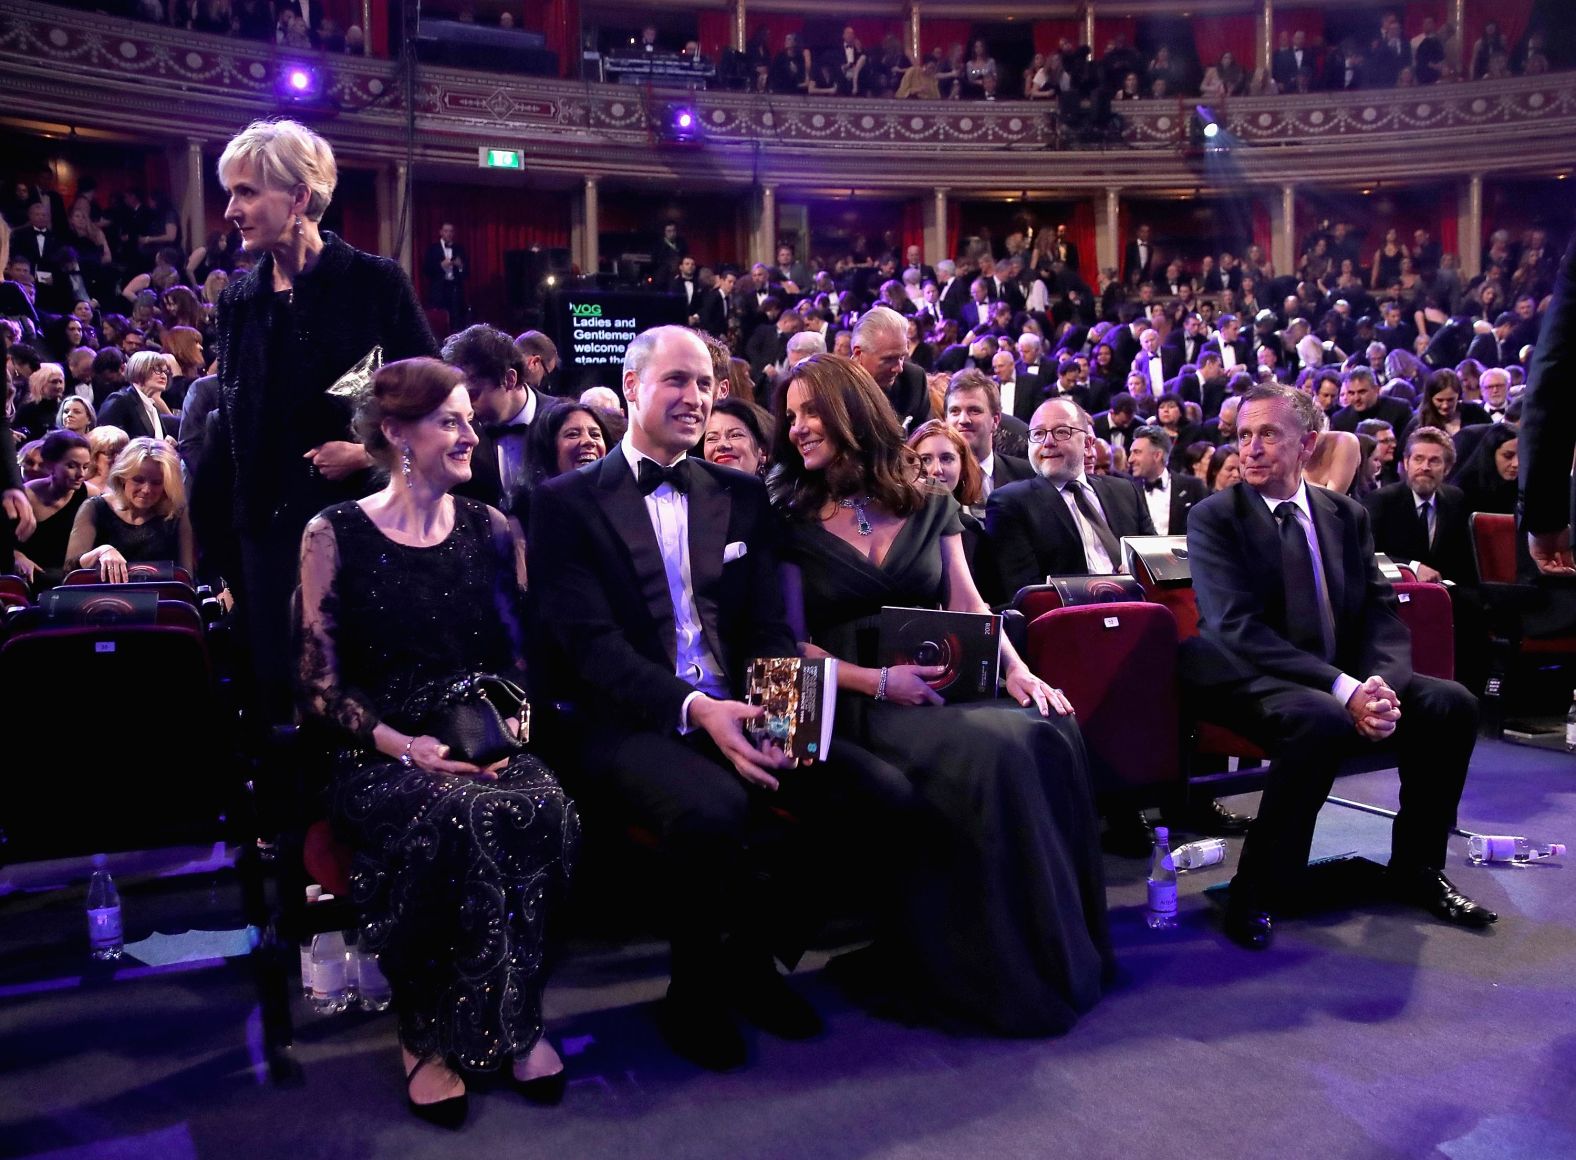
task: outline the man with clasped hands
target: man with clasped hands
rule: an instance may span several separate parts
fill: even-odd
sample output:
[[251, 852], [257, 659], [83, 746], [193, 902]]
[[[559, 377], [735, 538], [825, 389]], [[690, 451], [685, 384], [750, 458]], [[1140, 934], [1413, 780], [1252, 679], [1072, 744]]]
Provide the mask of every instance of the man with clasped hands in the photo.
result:
[[1304, 874], [1316, 819], [1343, 755], [1379, 741], [1396, 745], [1402, 808], [1394, 822], [1388, 880], [1395, 896], [1453, 924], [1482, 928], [1498, 916], [1459, 892], [1441, 871], [1476, 736], [1477, 712], [1473, 697], [1459, 684], [1413, 673], [1409, 632], [1399, 617], [1393, 591], [1378, 571], [1366, 510], [1345, 496], [1304, 482], [1302, 471], [1316, 444], [1315, 401], [1304, 392], [1266, 383], [1247, 392], [1236, 422], [1243, 480], [1193, 508], [1186, 532], [1202, 635], [1184, 644], [1181, 674], [1199, 715], [1219, 722], [1266, 748], [1273, 761], [1257, 818], [1246, 839], [1225, 917], [1225, 934], [1248, 949], [1265, 949], [1272, 939], [1276, 910], [1288, 905]]

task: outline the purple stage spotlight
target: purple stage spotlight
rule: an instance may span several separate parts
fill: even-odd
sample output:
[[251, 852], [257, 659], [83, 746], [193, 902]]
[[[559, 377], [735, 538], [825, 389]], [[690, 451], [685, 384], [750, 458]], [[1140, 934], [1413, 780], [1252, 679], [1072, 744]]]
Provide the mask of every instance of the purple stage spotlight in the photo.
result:
[[684, 105], [672, 105], [667, 107], [665, 121], [665, 135], [672, 141], [694, 141], [700, 136], [702, 126], [700, 116], [693, 107]]
[[323, 81], [319, 70], [300, 64], [287, 64], [282, 66], [278, 76], [277, 87], [280, 94], [286, 100], [297, 102], [317, 101], [323, 97]]

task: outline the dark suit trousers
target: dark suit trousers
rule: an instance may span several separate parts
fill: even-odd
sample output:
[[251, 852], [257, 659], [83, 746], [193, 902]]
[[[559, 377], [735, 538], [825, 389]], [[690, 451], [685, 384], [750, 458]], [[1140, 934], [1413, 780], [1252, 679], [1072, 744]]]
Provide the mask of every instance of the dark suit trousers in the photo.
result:
[[[1245, 842], [1233, 889], [1246, 894], [1251, 902], [1272, 909], [1299, 883], [1307, 862], [1317, 816], [1330, 791], [1340, 760], [1375, 745], [1357, 735], [1346, 709], [1328, 693], [1275, 678], [1257, 677], [1235, 686], [1215, 687], [1199, 715], [1227, 726], [1263, 747], [1273, 760], [1256, 819]], [[1398, 867], [1442, 869], [1479, 724], [1476, 700], [1456, 682], [1415, 675], [1401, 695], [1401, 719], [1393, 736], [1382, 744], [1395, 750], [1400, 778], [1400, 809], [1392, 829], [1391, 865]]]
[[745, 782], [703, 730], [686, 735], [612, 731], [599, 722], [580, 724], [579, 773], [594, 802], [602, 800], [624, 819], [654, 832], [666, 861], [673, 978], [698, 986], [716, 986], [722, 976], [724, 940], [749, 957], [771, 953], [791, 967], [817, 927], [834, 872], [848, 867], [840, 852], [852, 851], [880, 866], [880, 838], [892, 829], [879, 819], [905, 807], [913, 791], [900, 771], [840, 740], [830, 761], [781, 772], [778, 792], [765, 791]]

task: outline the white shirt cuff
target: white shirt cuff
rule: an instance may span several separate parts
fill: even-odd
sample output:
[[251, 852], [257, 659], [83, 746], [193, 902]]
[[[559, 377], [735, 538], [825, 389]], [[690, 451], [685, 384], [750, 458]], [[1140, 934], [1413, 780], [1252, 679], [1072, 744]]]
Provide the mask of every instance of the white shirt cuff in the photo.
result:
[[1362, 683], [1350, 676], [1343, 673], [1335, 681], [1331, 690], [1333, 696], [1344, 706], [1348, 704], [1352, 695], [1361, 687]]
[[680, 720], [678, 728], [680, 735], [686, 735], [694, 730], [694, 726], [690, 724], [689, 715], [690, 706], [694, 700], [706, 695], [701, 690], [696, 690], [688, 694], [682, 703], [681, 708]]

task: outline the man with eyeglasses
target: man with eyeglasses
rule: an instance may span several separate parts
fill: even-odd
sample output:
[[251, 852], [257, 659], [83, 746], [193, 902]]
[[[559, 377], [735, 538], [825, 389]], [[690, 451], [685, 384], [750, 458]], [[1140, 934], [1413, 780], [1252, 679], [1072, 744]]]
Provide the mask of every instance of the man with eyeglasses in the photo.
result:
[[986, 501], [986, 524], [1000, 576], [1000, 591], [1010, 596], [1026, 585], [1043, 583], [1047, 575], [1112, 574], [1123, 565], [1119, 541], [1124, 536], [1155, 535], [1152, 521], [1133, 481], [1127, 477], [1085, 475], [1085, 452], [1092, 435], [1089, 415], [1073, 401], [1059, 398], [1046, 401], [1034, 412], [1029, 431], [1029, 456], [1036, 477], [997, 488]]
[[1378, 571], [1367, 511], [1344, 495], [1305, 484], [1303, 470], [1317, 442], [1317, 403], [1310, 395], [1280, 385], [1263, 383], [1248, 390], [1236, 420], [1242, 480], [1193, 508], [1188, 523], [1188, 545], [1201, 634], [1183, 644], [1180, 671], [1195, 714], [1236, 731], [1266, 749], [1273, 761], [1255, 822], [1245, 842], [1224, 920], [1226, 936], [1247, 950], [1270, 946], [1277, 912], [1307, 897], [1302, 885], [1315, 824], [1342, 758], [1383, 742], [1394, 744], [1402, 786], [1387, 879], [1394, 897], [1455, 925], [1481, 928], [1498, 917], [1460, 892], [1442, 871], [1477, 732], [1477, 703], [1462, 685], [1413, 673], [1410, 634], [1399, 616], [1393, 591]]

